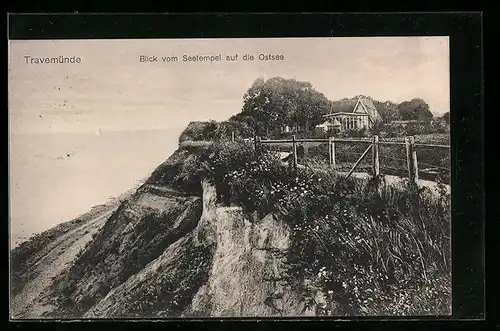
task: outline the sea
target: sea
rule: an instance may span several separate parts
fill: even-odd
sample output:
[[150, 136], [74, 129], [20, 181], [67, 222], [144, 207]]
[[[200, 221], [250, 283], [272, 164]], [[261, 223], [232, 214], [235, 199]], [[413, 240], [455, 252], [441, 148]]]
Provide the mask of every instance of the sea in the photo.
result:
[[68, 221], [90, 210], [92, 206], [104, 203], [113, 198], [138, 185], [148, 177], [155, 168], [169, 157], [178, 146], [178, 130], [161, 130], [92, 132], [74, 133], [12, 134], [10, 138], [9, 151], [9, 194], [10, 198], [9, 219], [11, 249], [35, 234], [45, 231], [63, 222]]

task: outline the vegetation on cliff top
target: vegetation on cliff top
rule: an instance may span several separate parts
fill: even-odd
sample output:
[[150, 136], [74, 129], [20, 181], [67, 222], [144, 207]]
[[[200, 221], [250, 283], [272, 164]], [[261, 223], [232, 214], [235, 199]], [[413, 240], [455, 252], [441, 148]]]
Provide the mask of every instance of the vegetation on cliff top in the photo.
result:
[[368, 315], [413, 315], [448, 314], [451, 302], [450, 198], [443, 186], [439, 198], [409, 183], [399, 188], [385, 185], [382, 178], [366, 183], [338, 177], [327, 170], [318, 173], [307, 169], [295, 171], [283, 165], [275, 153], [268, 150], [255, 151], [250, 144], [216, 141], [212, 144], [189, 152], [180, 150], [178, 155], [184, 153], [185, 157], [162, 167], [151, 180], [161, 182], [167, 178], [159, 173], [169, 173], [167, 183], [196, 195], [200, 193], [200, 179], [209, 178], [216, 187], [220, 204], [241, 206], [248, 213], [255, 213], [261, 216], [273, 214], [287, 223], [292, 231], [292, 244], [287, 255], [289, 266], [289, 283], [303, 293], [303, 298], [312, 304], [317, 290], [329, 296], [330, 307], [323, 307], [323, 314]]

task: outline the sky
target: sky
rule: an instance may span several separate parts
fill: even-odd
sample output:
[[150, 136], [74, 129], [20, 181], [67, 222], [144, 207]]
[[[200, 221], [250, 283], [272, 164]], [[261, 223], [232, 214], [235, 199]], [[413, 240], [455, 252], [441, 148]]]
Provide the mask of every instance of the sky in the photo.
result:
[[[418, 97], [424, 99], [436, 115], [449, 111], [449, 43], [447, 37], [366, 37], [360, 38], [212, 39], [79, 40], [9, 41], [9, 115], [11, 134], [145, 130], [167, 129], [181, 131], [191, 120], [224, 120], [241, 111], [244, 93], [258, 77], [268, 78], [278, 76], [311, 82], [314, 88], [332, 100], [363, 94], [380, 101], [400, 102]], [[175, 62], [161, 63], [161, 56], [176, 56], [180, 58], [184, 55], [239, 55], [238, 62]], [[82, 58], [81, 63], [69, 64], [25, 64], [26, 55], [33, 57], [76, 56]], [[261, 61], [257, 58], [260, 53], [283, 54], [283, 61]], [[140, 55], [157, 56], [160, 62], [140, 63]], [[254, 55], [255, 61], [242, 61], [243, 54]]]

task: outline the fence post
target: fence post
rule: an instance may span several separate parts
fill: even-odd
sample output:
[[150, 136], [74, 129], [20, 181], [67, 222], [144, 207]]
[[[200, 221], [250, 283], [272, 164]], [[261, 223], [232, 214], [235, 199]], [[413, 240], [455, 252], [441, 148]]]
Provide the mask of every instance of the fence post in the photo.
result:
[[418, 181], [418, 168], [416, 151], [414, 142], [414, 138], [415, 137], [411, 136], [409, 137], [405, 137], [406, 152], [407, 160], [408, 176], [410, 181], [415, 183], [417, 179]]
[[411, 166], [412, 168], [411, 159], [411, 147], [409, 137], [405, 136], [405, 141], [406, 155], [407, 163], [408, 177], [411, 181], [412, 177], [412, 173]]
[[332, 166], [335, 167], [336, 165], [336, 156], [335, 143], [335, 139], [336, 138], [332, 137], [332, 142], [331, 146], [332, 154]]
[[330, 166], [331, 165], [333, 164], [332, 153], [332, 149], [331, 147], [332, 143], [332, 139], [330, 136], [328, 139], [328, 145], [329, 161], [328, 160]]
[[372, 146], [373, 144], [372, 150], [373, 160], [372, 164], [373, 168], [373, 177], [375, 178], [379, 176], [380, 174], [379, 154], [379, 139], [378, 135], [374, 135], [373, 137], [373, 141]]
[[336, 163], [335, 156], [335, 146], [334, 137], [329, 137], [328, 149], [329, 153], [329, 164], [334, 167]]
[[295, 171], [298, 167], [297, 152], [297, 145], [295, 135], [292, 135], [292, 144], [293, 160], [293, 164]]
[[418, 171], [417, 152], [416, 150], [414, 136], [411, 136], [409, 140], [410, 140], [411, 157], [411, 161], [412, 177], [414, 182], [416, 182], [418, 179]]

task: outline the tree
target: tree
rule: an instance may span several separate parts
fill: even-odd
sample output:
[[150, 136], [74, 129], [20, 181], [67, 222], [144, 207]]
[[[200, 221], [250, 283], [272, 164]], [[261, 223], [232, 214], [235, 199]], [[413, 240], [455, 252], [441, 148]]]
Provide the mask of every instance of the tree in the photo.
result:
[[384, 122], [390, 122], [395, 120], [399, 120], [402, 118], [401, 117], [398, 110], [398, 105], [395, 103], [391, 101], [387, 101], [383, 102], [373, 100], [373, 102], [377, 110], [381, 116]]
[[409, 101], [405, 101], [400, 103], [397, 108], [400, 116], [402, 120], [415, 120], [424, 121], [432, 119], [433, 115], [429, 108], [429, 106], [423, 99], [415, 98]]
[[294, 79], [286, 79], [279, 77], [275, 77], [267, 80], [261, 78], [257, 79], [244, 95], [243, 102], [242, 112], [232, 117], [232, 120], [243, 121], [252, 127], [258, 135], [277, 133], [286, 125], [304, 130], [308, 130], [318, 124], [322, 121], [322, 116], [328, 112], [329, 100], [322, 94], [315, 90], [309, 82], [298, 81]]

